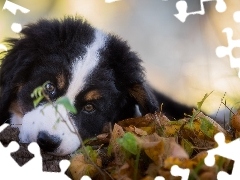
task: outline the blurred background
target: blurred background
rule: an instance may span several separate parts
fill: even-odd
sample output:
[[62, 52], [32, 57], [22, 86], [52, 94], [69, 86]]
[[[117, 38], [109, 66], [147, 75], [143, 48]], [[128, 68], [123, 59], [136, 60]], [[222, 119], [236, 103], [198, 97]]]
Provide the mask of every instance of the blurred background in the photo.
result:
[[[24, 25], [35, 21], [41, 18], [62, 18], [67, 15], [78, 15], [82, 16], [86, 19], [94, 26], [105, 31], [118, 35], [128, 42], [134, 51], [136, 51], [144, 62], [143, 66], [146, 68], [147, 78], [149, 82], [153, 87], [176, 100], [189, 105], [194, 105], [203, 98], [206, 93], [213, 92], [204, 103], [203, 108], [204, 111], [212, 114], [217, 112], [220, 106], [221, 111], [227, 109], [221, 102], [226, 100], [227, 106], [230, 108], [239, 106], [240, 96], [240, 80], [238, 77], [238, 69], [231, 69], [228, 56], [221, 58], [217, 57], [215, 51], [216, 47], [220, 46], [228, 46], [226, 35], [221, 31], [227, 27], [233, 28], [233, 39], [240, 39], [240, 24], [233, 21], [233, 13], [240, 10], [240, 1], [234, 0], [225, 0], [228, 9], [223, 13], [217, 12], [215, 8], [216, 1], [205, 2], [204, 5], [206, 13], [203, 15], [192, 15], [187, 17], [185, 23], [180, 22], [174, 15], [178, 13], [176, 6], [177, 0], [122, 0], [110, 3], [107, 3], [103, 0], [43, 0], [39, 1], [35, 0], [12, 0], [11, 2], [15, 3], [30, 10], [30, 12], [25, 14], [19, 11], [15, 15], [7, 10], [0, 11], [0, 43], [2, 43], [6, 37], [18, 37], [19, 35], [11, 30], [11, 24], [15, 22]], [[187, 0], [188, 6], [188, 12], [200, 11], [200, 0]], [[234, 56], [237, 58], [240, 54], [238, 49], [234, 47]], [[4, 6], [5, 0], [0, 0], [0, 9]], [[218, 112], [217, 116], [222, 118], [222, 114]]]

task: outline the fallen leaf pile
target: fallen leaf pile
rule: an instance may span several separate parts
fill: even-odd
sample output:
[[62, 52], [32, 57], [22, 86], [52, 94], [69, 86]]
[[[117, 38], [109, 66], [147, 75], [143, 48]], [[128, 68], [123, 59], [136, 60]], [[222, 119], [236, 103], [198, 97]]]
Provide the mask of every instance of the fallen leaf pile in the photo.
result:
[[71, 157], [71, 164], [68, 172], [74, 180], [78, 180], [84, 175], [89, 175], [92, 179], [121, 180], [153, 180], [157, 176], [162, 176], [168, 180], [182, 179], [171, 175], [170, 170], [173, 165], [177, 165], [181, 168], [190, 168], [190, 173], [189, 179], [209, 180], [216, 179], [217, 173], [221, 171], [231, 172], [233, 161], [225, 158], [216, 156], [216, 162], [213, 167], [209, 167], [204, 164], [204, 159], [207, 154], [207, 150], [214, 148], [217, 144], [214, 139], [214, 135], [219, 132], [224, 133], [227, 143], [239, 136], [240, 111], [232, 117], [231, 121], [232, 129], [231, 134], [225, 130], [212, 119], [206, 116], [201, 111], [195, 110], [192, 116], [176, 121], [171, 121], [161, 113], [148, 114], [143, 117], [133, 118], [121, 121], [114, 125], [112, 132], [108, 134], [103, 134], [86, 142], [84, 146]]
[[[187, 115], [183, 119], [171, 121], [160, 112], [152, 114], [148, 114], [142, 117], [132, 118], [121, 121], [115, 124], [110, 132], [98, 135], [97, 137], [84, 141], [82, 147], [70, 156], [60, 157], [52, 156], [42, 152], [43, 160], [43, 171], [59, 171], [58, 163], [62, 159], [70, 159], [71, 165], [66, 173], [74, 180], [79, 180], [82, 176], [86, 175], [90, 176], [93, 180], [153, 180], [158, 176], [162, 176], [167, 180], [177, 180], [182, 178], [171, 175], [170, 170], [173, 165], [177, 165], [181, 168], [190, 170], [189, 180], [216, 180], [218, 171], [224, 171], [231, 174], [234, 161], [219, 156], [215, 156], [216, 163], [213, 167], [205, 166], [204, 159], [207, 155], [207, 151], [218, 146], [214, 138], [215, 134], [222, 132], [225, 136], [226, 142], [230, 142], [240, 137], [240, 110], [232, 116], [228, 123], [229, 127], [227, 131], [212, 119], [201, 112], [201, 107], [204, 101], [210, 94], [206, 94], [201, 102], [197, 102], [197, 109], [193, 111], [193, 115]], [[10, 141], [18, 139], [18, 131], [9, 127], [0, 133], [0, 140], [4, 145], [8, 145]], [[20, 143], [20, 150], [12, 155], [21, 166], [34, 156], [26, 152], [26, 145]]]

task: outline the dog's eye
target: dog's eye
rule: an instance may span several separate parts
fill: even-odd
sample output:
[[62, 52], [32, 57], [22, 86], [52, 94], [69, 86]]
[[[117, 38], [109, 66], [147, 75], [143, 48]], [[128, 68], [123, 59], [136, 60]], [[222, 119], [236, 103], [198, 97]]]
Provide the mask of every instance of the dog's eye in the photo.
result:
[[55, 92], [55, 87], [51, 82], [47, 82], [44, 87], [44, 89], [48, 94], [52, 94], [52, 96]]
[[83, 108], [83, 110], [84, 112], [91, 113], [95, 111], [95, 107], [91, 104], [86, 104]]

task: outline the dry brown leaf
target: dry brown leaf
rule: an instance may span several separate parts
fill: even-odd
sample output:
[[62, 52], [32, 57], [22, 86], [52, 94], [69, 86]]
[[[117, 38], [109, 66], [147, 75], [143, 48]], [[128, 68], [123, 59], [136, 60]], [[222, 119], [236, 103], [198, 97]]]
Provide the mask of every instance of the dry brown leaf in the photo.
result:
[[199, 180], [216, 180], [217, 175], [215, 174], [217, 173], [213, 172], [209, 171], [210, 172], [205, 172], [199, 175]]
[[169, 169], [170, 170], [173, 165], [178, 165], [180, 167], [186, 169], [184, 168], [194, 169], [198, 164], [202, 162], [207, 155], [207, 152], [205, 151], [202, 152], [197, 154], [194, 158], [190, 159], [183, 159], [175, 157], [168, 157], [164, 162], [164, 167], [165, 169]]
[[[140, 145], [143, 151], [140, 155], [140, 162], [139, 160], [137, 179], [146, 180], [152, 180], [157, 176], [162, 176], [166, 179], [181, 179], [181, 177], [173, 177], [170, 172], [170, 170], [173, 165], [177, 165], [182, 168], [189, 168], [191, 173], [191, 177], [198, 179], [211, 180], [216, 178], [217, 171], [222, 170], [227, 172], [231, 171], [233, 161], [215, 155], [216, 165], [209, 167], [203, 163], [204, 159], [207, 155], [207, 150], [217, 145], [213, 137], [218, 132], [223, 132], [228, 143], [233, 137], [223, 129], [223, 128], [210, 118], [201, 113], [198, 113], [190, 125], [190, 118], [187, 118], [176, 121], [171, 121], [160, 113], [156, 113], [154, 114], [148, 114], [143, 117], [128, 119], [115, 124], [111, 135], [109, 146], [112, 147], [112, 153], [113, 157], [109, 157], [108, 161], [102, 168], [103, 170], [101, 174], [97, 166], [101, 166], [101, 157], [95, 160], [96, 166], [87, 161], [82, 154], [78, 154], [71, 159], [71, 163], [69, 170], [72, 176], [73, 180], [79, 180], [84, 175], [88, 175], [94, 179], [102, 179], [101, 175], [105, 173], [110, 180], [117, 179], [130, 180], [133, 176], [137, 159], [135, 155], [131, 155], [128, 159], [123, 149], [119, 144], [118, 139], [123, 137], [126, 132], [124, 131], [129, 131], [136, 135], [137, 141]], [[191, 142], [190, 147], [194, 148], [194, 153], [201, 152], [189, 160], [186, 153], [183, 149], [175, 140], [179, 143], [185, 142]], [[240, 135], [240, 110], [238, 113], [234, 115], [231, 121], [231, 125], [235, 130], [235, 135]], [[91, 145], [102, 147], [101, 145], [104, 141], [105, 145], [109, 142], [109, 138], [108, 134], [101, 134], [96, 137]], [[204, 122], [212, 128], [206, 129]], [[105, 157], [108, 158], [107, 154]]]
[[180, 167], [185, 169], [186, 168], [192, 169], [192, 168], [196, 166], [197, 163], [190, 159], [183, 159], [175, 157], [168, 157], [164, 162], [164, 168], [170, 170], [173, 165], [178, 165]]
[[102, 133], [104, 134], [99, 134], [97, 137], [98, 140], [106, 139], [109, 135], [109, 133]]
[[133, 179], [129, 178], [133, 176], [134, 169], [133, 168], [133, 162], [131, 161], [127, 161], [129, 162], [126, 162], [118, 169], [116, 171], [113, 175], [114, 179], [119, 180], [131, 180]]
[[[116, 124], [115, 124], [112, 132], [109, 146], [112, 147], [112, 152], [114, 155], [114, 160], [108, 168], [108, 172], [113, 179], [122, 180], [129, 180], [132, 178], [135, 171], [135, 163], [136, 160], [133, 155], [131, 158], [127, 158], [123, 148], [118, 144], [118, 139], [123, 137], [126, 132], [134, 133], [139, 147], [146, 153], [142, 153], [146, 155], [150, 158], [148, 163], [143, 166], [139, 163], [138, 178], [144, 180], [152, 180], [157, 176], [161, 175], [167, 179], [181, 179], [181, 177], [175, 177], [171, 175], [170, 170], [173, 165], [177, 165], [182, 168], [188, 168], [191, 170], [192, 176], [201, 179], [208, 179], [210, 180], [216, 178], [216, 169], [225, 170], [229, 163], [229, 160], [222, 160], [221, 157], [216, 157], [216, 162], [219, 163], [220, 167], [215, 166], [211, 167], [206, 166], [203, 162], [207, 154], [205, 150], [212, 148], [217, 144], [214, 139], [214, 135], [219, 132], [224, 132], [227, 141], [231, 140], [232, 136], [226, 132], [223, 128], [210, 118], [201, 113], [195, 115], [194, 120], [190, 118], [181, 119], [177, 121], [171, 121], [160, 113], [153, 114], [148, 114], [142, 117], [127, 119]], [[190, 159], [183, 147], [187, 148], [190, 155], [193, 151], [191, 148], [196, 152], [200, 152], [194, 158]], [[107, 135], [101, 135], [99, 139], [103, 139], [107, 138]], [[182, 142], [188, 142], [189, 146], [187, 146]], [[144, 158], [140, 156], [141, 162], [143, 162]], [[176, 141], [182, 143], [182, 147]], [[144, 167], [146, 169], [140, 169]]]
[[141, 148], [143, 149], [150, 159], [151, 159], [158, 165], [162, 166], [163, 161], [169, 156], [181, 158], [188, 158], [188, 156], [187, 154], [181, 146], [176, 143], [174, 138], [166, 138], [158, 136], [155, 132], [154, 134], [140, 137], [142, 138], [137, 138], [138, 143], [139, 143]]
[[86, 144], [84, 145], [95, 146], [106, 144], [109, 144], [110, 136], [110, 134], [108, 133], [102, 133], [104, 134], [100, 134], [93, 138], [89, 139], [84, 142]]
[[146, 114], [145, 116], [141, 117], [131, 118], [123, 120], [118, 122], [119, 125], [123, 127], [127, 127], [131, 125], [132, 125], [139, 128], [140, 127], [147, 127], [153, 125], [153, 123], [154, 115], [152, 114]]
[[159, 167], [154, 163], [150, 163], [145, 173], [147, 176], [154, 177], [158, 176], [159, 174], [158, 175]]
[[[158, 127], [162, 130], [160, 135], [161, 136], [167, 137], [171, 136], [175, 136], [180, 133], [187, 139], [190, 137], [197, 137], [201, 139], [208, 140], [213, 140], [214, 135], [218, 133], [219, 132], [223, 132], [225, 135], [227, 140], [231, 140], [231, 135], [225, 130], [215, 121], [201, 112], [195, 116], [193, 121], [192, 124], [189, 122], [190, 118], [181, 119], [176, 121], [171, 121], [166, 118], [166, 117], [161, 115], [161, 113], [155, 113], [155, 119], [159, 118], [158, 123]], [[210, 131], [212, 131], [212, 134], [206, 134], [201, 128], [202, 122], [203, 124], [203, 118], [208, 124], [212, 125]], [[192, 112], [195, 113], [195, 112], [196, 111]], [[210, 137], [208, 136], [211, 135]]]
[[203, 151], [199, 153], [192, 158], [192, 160], [198, 163], [202, 160], [205, 159], [206, 155], [207, 157], [207, 151]]
[[174, 138], [169, 138], [169, 142], [170, 144], [169, 149], [168, 156], [182, 158], [182, 159], [186, 159], [189, 158], [189, 157], [185, 150], [178, 144], [176, 142]]
[[[209, 138], [214, 138], [215, 134], [218, 134], [216, 133], [220, 132], [224, 133], [226, 140], [226, 141], [230, 141], [232, 138], [231, 134], [230, 134], [224, 129], [215, 121], [209, 117], [205, 115], [201, 112], [196, 116], [196, 117], [194, 121], [195, 124], [196, 122], [196, 125], [201, 125], [202, 119], [202, 118], [206, 120], [213, 125], [213, 128], [211, 130], [213, 133], [211, 137]], [[200, 126], [196, 126], [196, 129], [197, 127], [200, 131]], [[207, 138], [206, 133], [203, 138]]]
[[69, 169], [70, 172], [73, 180], [77, 180], [81, 179], [82, 176], [87, 175], [93, 178], [94, 177], [98, 174], [98, 170], [97, 169], [94, 165], [89, 163], [88, 161], [87, 163], [83, 154], [77, 154], [71, 158], [70, 161], [71, 163]]
[[113, 130], [111, 134], [110, 142], [109, 146], [111, 147], [112, 151], [114, 154], [115, 160], [115, 164], [119, 166], [122, 166], [125, 162], [125, 156], [124, 152], [123, 152], [121, 147], [117, 141], [117, 139], [121, 138], [122, 136], [123, 138], [124, 133], [123, 128], [117, 124], [115, 124]]
[[161, 118], [165, 121], [161, 122], [161, 119], [160, 122], [157, 124], [159, 125], [158, 129], [160, 129], [160, 130], [158, 134], [161, 136], [165, 137], [169, 137], [176, 136], [179, 132], [181, 128], [185, 123], [186, 125], [187, 120], [183, 119], [176, 121], [171, 121], [166, 118]]
[[125, 128], [129, 128], [130, 126], [134, 126], [134, 127], [142, 130], [146, 132], [148, 133], [146, 134], [151, 134], [155, 132], [155, 124], [154, 120], [155, 118], [153, 114], [146, 114], [145, 116], [141, 117], [131, 118], [118, 122], [118, 126], [119, 125], [125, 129]]
[[231, 127], [235, 130], [234, 134], [235, 132], [235, 136], [236, 138], [240, 137], [240, 110], [238, 110], [236, 114], [233, 115], [230, 121], [230, 123]]
[[128, 126], [130, 127], [125, 127], [126, 131], [135, 133], [136, 135], [143, 136], [147, 135], [148, 133], [145, 131], [132, 125]]
[[153, 162], [154, 162], [158, 165], [162, 165], [163, 159], [165, 158], [164, 155], [165, 151], [164, 146], [164, 142], [162, 141], [159, 141], [155, 142], [149, 142], [144, 145], [142, 145], [142, 147], [147, 155], [148, 155], [149, 158], [153, 160]]
[[156, 179], [151, 176], [147, 176], [141, 179], [142, 180], [153, 180]]
[[[188, 153], [191, 156], [193, 152], [200, 152], [203, 150], [207, 150], [212, 148], [217, 145], [214, 139], [214, 135], [218, 133], [218, 132], [222, 132], [225, 134], [226, 140], [228, 143], [232, 138], [232, 136], [218, 124], [212, 119], [209, 117], [200, 112], [196, 115], [194, 115], [194, 119], [189, 118], [181, 119], [177, 121], [171, 121], [169, 120], [165, 117], [158, 113], [155, 113], [155, 120], [158, 119], [157, 123], [158, 125], [157, 129], [157, 133], [161, 136], [166, 137], [175, 137], [177, 136], [179, 141]], [[196, 114], [196, 111], [192, 112]]]
[[180, 180], [183, 178], [179, 176], [172, 176], [169, 170], [161, 169], [160, 168], [158, 173], [160, 173], [158, 174], [164, 177], [165, 179], [166, 180]]

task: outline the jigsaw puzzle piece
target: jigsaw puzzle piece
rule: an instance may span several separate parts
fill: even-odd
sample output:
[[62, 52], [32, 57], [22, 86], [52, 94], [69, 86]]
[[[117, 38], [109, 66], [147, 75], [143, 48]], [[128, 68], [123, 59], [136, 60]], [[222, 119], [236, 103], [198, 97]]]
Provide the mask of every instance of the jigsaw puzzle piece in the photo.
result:
[[194, 15], [197, 14], [201, 15], [205, 14], [204, 2], [213, 1], [217, 1], [216, 4], [215, 8], [218, 12], [222, 12], [226, 11], [227, 6], [226, 5], [225, 1], [223, 0], [201, 0], [200, 5], [201, 5], [201, 9], [198, 11], [188, 13], [187, 11], [188, 7], [187, 2], [183, 0], [181, 0], [176, 3], [176, 9], [178, 10], [178, 14], [174, 14], [174, 16], [182, 22], [185, 22], [187, 17], [190, 15]]
[[227, 7], [225, 1], [223, 0], [217, 0], [217, 2], [215, 8], [218, 12], [222, 13], [222, 12], [226, 11]]
[[240, 173], [239, 169], [240, 165], [240, 158], [239, 154], [240, 144], [240, 138], [234, 140], [234, 141], [227, 143], [225, 143], [225, 137], [223, 133], [217, 133], [214, 138], [218, 145], [219, 146], [215, 148], [207, 151], [208, 154], [204, 160], [204, 161], [207, 166], [213, 166], [215, 163], [215, 155], [218, 155], [234, 161], [233, 169], [232, 170], [232, 174], [230, 175], [225, 172], [219, 172], [218, 175], [218, 180], [223, 179], [221, 180], [228, 178], [228, 180], [231, 179], [237, 179], [240, 177]]
[[7, 51], [7, 47], [5, 45], [1, 44], [0, 45], [0, 50]]
[[189, 174], [190, 174], [190, 170], [188, 169], [183, 169], [178, 166], [179, 165], [174, 165], [171, 167], [171, 171], [170, 171], [173, 176], [180, 176], [183, 178], [180, 180], [188, 180]]
[[[8, 145], [7, 147], [4, 147], [2, 143], [0, 141], [0, 179], [22, 179], [26, 180], [39, 179], [51, 179], [66, 180], [70, 180], [70, 179], [65, 173], [70, 164], [71, 163], [67, 160], [62, 160], [59, 164], [61, 170], [60, 173], [56, 172], [43, 172], [43, 168], [42, 164], [43, 164], [39, 146], [36, 142], [32, 142], [32, 143], [28, 145], [28, 151], [34, 155], [34, 157], [21, 167], [20, 167], [16, 161], [12, 158], [11, 153], [16, 152], [18, 151], [20, 146], [17, 142], [13, 141], [11, 141]], [[9, 124], [3, 124], [0, 128], [0, 132], [4, 130], [5, 128], [9, 126]]]
[[105, 0], [105, 3], [111, 3], [116, 2], [121, 0]]
[[89, 176], [85, 175], [83, 176], [82, 177], [80, 180], [92, 180]]
[[240, 23], [240, 11], [236, 11], [233, 15], [234, 21], [238, 23]]
[[214, 139], [218, 144], [218, 146], [225, 145], [226, 145], [225, 140], [225, 135], [221, 132], [217, 133], [214, 137]]
[[3, 10], [7, 9], [8, 10], [15, 15], [16, 15], [17, 10], [19, 10], [23, 13], [28, 13], [30, 10], [21, 6], [10, 1], [6, 0], [4, 6], [3, 5]]
[[231, 159], [233, 158], [229, 158], [229, 153], [227, 149], [226, 150], [226, 146], [229, 145], [225, 143], [225, 137], [223, 133], [221, 132], [217, 133], [214, 137], [214, 138], [218, 145], [218, 147], [207, 151], [208, 154], [204, 160], [205, 164], [208, 166], [213, 166], [215, 163], [215, 155], [218, 155]]
[[[1, 177], [5, 177], [5, 179], [13, 179], [18, 177], [17, 175], [19, 171], [20, 166], [19, 166], [11, 156], [12, 151], [13, 152], [15, 152], [19, 149], [19, 145], [14, 141], [13, 141], [6, 147], [4, 147], [1, 142], [0, 145], [0, 175]], [[8, 176], [11, 175], [11, 178]], [[13, 172], [14, 169], [14, 174]]]
[[[42, 172], [41, 174], [41, 178], [46, 177], [46, 179], [51, 179], [66, 180], [71, 180], [65, 173], [70, 164], [70, 161], [66, 160], [62, 160], [62, 162], [61, 160], [59, 164], [61, 171], [62, 172], [57, 173], [59, 172]], [[86, 180], [85, 178], [84, 180]]]
[[188, 7], [186, 1], [178, 1], [176, 4], [176, 9], [178, 10], [178, 14], [174, 14], [174, 16], [182, 22], [185, 22], [186, 19], [189, 14], [188, 12], [187, 14], [187, 9]]
[[[231, 175], [230, 175], [227, 173], [223, 171], [220, 171], [217, 175], [217, 179], [220, 180], [224, 180], [228, 179], [229, 180], [233, 179]], [[235, 180], [235, 177], [234, 179]]]
[[[224, 56], [228, 55], [230, 60], [230, 67], [233, 68], [240, 68], [240, 58], [235, 58], [232, 53], [232, 50], [237, 47], [240, 47], [240, 39], [238, 40], [233, 40], [233, 30], [230, 28], [224, 28], [222, 32], [226, 33], [228, 43], [228, 47], [220, 46], [216, 48], [216, 55], [220, 58], [224, 57]], [[240, 72], [239, 70], [238, 76], [240, 77]], [[240, 20], [240, 17], [239, 18]]]
[[218, 147], [208, 151], [207, 150], [208, 154], [204, 160], [205, 164], [208, 166], [213, 166], [215, 163], [215, 154], [216, 156], [218, 152], [222, 150], [218, 148], [220, 148], [226, 145], [225, 141], [225, 137], [223, 133], [217, 133], [214, 137], [215, 141], [218, 143]]
[[177, 2], [176, 5], [176, 9], [178, 10], [178, 14], [175, 14], [175, 17], [179, 19], [180, 21], [185, 22], [186, 18], [190, 15], [200, 14], [201, 15], [205, 14], [205, 10], [204, 7], [203, 2], [208, 1], [210, 0], [201, 0], [200, 5], [201, 3], [201, 7], [200, 11], [191, 12], [189, 13], [187, 12], [188, 6], [186, 1], [183, 1], [181, 0]]
[[61, 171], [59, 172], [64, 173], [65, 173], [68, 168], [70, 165], [70, 161], [68, 160], [61, 160], [59, 164], [60, 169]]
[[28, 145], [28, 151], [34, 155], [34, 158], [30, 159], [27, 163], [22, 166], [22, 168], [26, 170], [27, 171], [34, 173], [37, 173], [42, 172], [42, 157], [40, 153], [40, 149], [37, 143], [35, 142], [33, 142]]
[[227, 180], [225, 179], [230, 180], [234, 180], [239, 179], [240, 175], [239, 166], [240, 168], [240, 158], [237, 159], [239, 160], [235, 160], [234, 163], [234, 167], [233, 167], [231, 175], [226, 172], [222, 171], [218, 172], [217, 179], [220, 180]]
[[220, 46], [216, 48], [216, 55], [220, 58], [224, 57], [230, 54], [228, 53], [231, 53], [231, 49], [228, 47], [222, 46]]
[[5, 123], [1, 125], [0, 128], [0, 132], [2, 132], [5, 128], [9, 126], [9, 124]]
[[[65, 173], [70, 164], [71, 163], [67, 160], [64, 160], [60, 161], [59, 165], [61, 170], [60, 172], [45, 172], [41, 169], [43, 169], [42, 164], [43, 164], [39, 146], [38, 145], [36, 142], [32, 142], [32, 143], [28, 145], [28, 151], [34, 154], [34, 158], [33, 158], [24, 165], [23, 166], [21, 169], [22, 177], [26, 176], [24, 174], [28, 175], [27, 176], [27, 179], [31, 180], [34, 179], [51, 179], [66, 180], [70, 180], [70, 179]], [[29, 175], [28, 172], [31, 172]], [[26, 180], [25, 177], [24, 179]]]
[[4, 147], [1, 142], [0, 145], [0, 151], [1, 149], [0, 153], [1, 151], [0, 155], [0, 159], [1, 159], [9, 155], [11, 158], [10, 154], [17, 151], [19, 148], [19, 144], [17, 142], [13, 141], [6, 147]]

